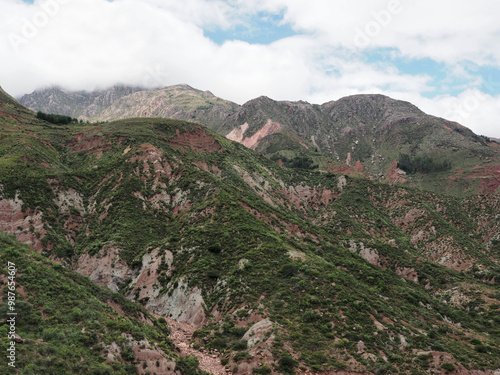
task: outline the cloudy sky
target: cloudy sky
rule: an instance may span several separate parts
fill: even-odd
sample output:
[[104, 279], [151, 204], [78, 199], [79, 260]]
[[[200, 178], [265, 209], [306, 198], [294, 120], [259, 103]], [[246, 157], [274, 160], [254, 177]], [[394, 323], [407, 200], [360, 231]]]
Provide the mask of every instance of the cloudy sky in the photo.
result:
[[480, 134], [500, 138], [500, 1], [492, 0], [169, 0], [0, 0], [0, 86], [16, 97], [42, 87], [56, 85], [75, 90], [91, 90], [121, 83], [157, 87], [185, 83], [241, 104], [262, 94], [278, 100], [303, 100], [319, 104], [348, 95], [363, 93], [382, 93], [397, 99], [410, 101], [428, 113], [460, 122]]

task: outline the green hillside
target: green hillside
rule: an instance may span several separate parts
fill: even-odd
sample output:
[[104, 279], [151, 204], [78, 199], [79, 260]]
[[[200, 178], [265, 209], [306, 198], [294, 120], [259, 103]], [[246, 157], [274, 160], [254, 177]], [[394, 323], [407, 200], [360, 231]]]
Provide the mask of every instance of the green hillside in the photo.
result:
[[[138, 368], [152, 370], [169, 367], [174, 369], [179, 358], [169, 337], [170, 331], [165, 322], [155, 318], [139, 305], [126, 299], [121, 295], [96, 285], [87, 278], [51, 261], [17, 242], [12, 236], [0, 233], [1, 289], [2, 301], [0, 305], [1, 316], [6, 317], [0, 325], [1, 347], [3, 353], [14, 350], [16, 356], [10, 358], [6, 364], [4, 355], [0, 369], [1, 374], [131, 374], [138, 373]], [[141, 350], [156, 354], [154, 361], [141, 358]], [[11, 292], [10, 284], [16, 291]], [[9, 323], [14, 316], [14, 324]], [[13, 312], [17, 315], [7, 315]]]
[[210, 92], [198, 90], [186, 85], [175, 85], [160, 89], [150, 90], [121, 86], [91, 93], [66, 91], [58, 88], [40, 90], [19, 99], [24, 105], [49, 113], [57, 113], [92, 121], [110, 121], [129, 118], [170, 118], [195, 122], [213, 129], [283, 165], [291, 167], [316, 166], [320, 170], [368, 176], [382, 182], [397, 183], [439, 193], [457, 196], [500, 192], [500, 144], [495, 139], [475, 134], [469, 129], [457, 123], [426, 114], [411, 103], [379, 95], [353, 95], [319, 105], [304, 102], [276, 101], [266, 97], [260, 97], [239, 105], [215, 96]]
[[[152, 313], [192, 325], [197, 329], [189, 342], [198, 350], [218, 356], [229, 371], [239, 374], [300, 373], [344, 370], [373, 373], [420, 374], [475, 370], [488, 375], [500, 367], [500, 338], [499, 334], [500, 288], [498, 195], [474, 195], [462, 199], [317, 169], [287, 168], [200, 125], [178, 120], [158, 119], [130, 119], [100, 124], [72, 124], [61, 126], [44, 123], [25, 111], [18, 114], [4, 101], [0, 121], [0, 230], [13, 234], [39, 252], [33, 259], [57, 258], [64, 266], [52, 267], [63, 275], [74, 275], [70, 269], [90, 278], [72, 277], [89, 285], [91, 280], [137, 302]], [[106, 328], [104, 315], [94, 319]], [[130, 315], [130, 333], [137, 322]], [[69, 373], [77, 371], [69, 364], [63, 364]], [[164, 341], [151, 334], [150, 342]], [[11, 254], [1, 249], [2, 257]]]

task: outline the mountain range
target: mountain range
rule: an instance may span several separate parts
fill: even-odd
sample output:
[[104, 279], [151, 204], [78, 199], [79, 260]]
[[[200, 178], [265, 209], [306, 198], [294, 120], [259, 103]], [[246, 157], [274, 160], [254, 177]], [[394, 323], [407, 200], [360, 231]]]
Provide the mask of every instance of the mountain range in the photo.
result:
[[[154, 91], [138, 91], [120, 97], [102, 111], [118, 116], [117, 102], [125, 112], [128, 100], [155, 113], [170, 99], [181, 119], [138, 117], [90, 123], [52, 124], [40, 118], [0, 89], [0, 232], [2, 267], [9, 261], [17, 264], [16, 305], [20, 312], [18, 363], [25, 373], [59, 373], [242, 374], [498, 374], [500, 370], [500, 196], [495, 181], [500, 145], [455, 123], [426, 115], [411, 104], [378, 95], [353, 96], [319, 106], [303, 102], [277, 102], [263, 96], [239, 106], [183, 85]], [[6, 278], [2, 275], [2, 312], [7, 308]], [[3, 321], [0, 329], [4, 338], [8, 328]], [[213, 123], [200, 124], [202, 116]], [[156, 100], [164, 104], [149, 108]]]
[[302, 162], [327, 171], [361, 174], [380, 181], [402, 183], [427, 190], [461, 196], [499, 191], [500, 183], [500, 143], [493, 139], [477, 135], [462, 125], [426, 114], [410, 103], [393, 99], [380, 95], [356, 95], [318, 105], [302, 102], [276, 101], [266, 97], [259, 97], [240, 106], [217, 97], [210, 93], [194, 89], [186, 85], [177, 85], [155, 90], [142, 90], [117, 86], [109, 90], [84, 94], [93, 100], [80, 101], [81, 93], [73, 93], [54, 88], [38, 91], [20, 98], [21, 103], [36, 110], [67, 115], [94, 122], [115, 120], [134, 117], [158, 117], [178, 119], [200, 123], [283, 164], [291, 165]]

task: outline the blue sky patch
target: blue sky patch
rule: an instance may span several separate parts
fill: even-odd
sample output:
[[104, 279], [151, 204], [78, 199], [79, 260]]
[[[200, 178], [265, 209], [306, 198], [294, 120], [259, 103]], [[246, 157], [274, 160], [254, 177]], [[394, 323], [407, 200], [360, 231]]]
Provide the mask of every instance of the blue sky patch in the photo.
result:
[[429, 58], [413, 59], [401, 57], [397, 49], [388, 48], [374, 50], [364, 53], [364, 61], [369, 64], [391, 66], [395, 67], [401, 74], [414, 75], [424, 75], [428, 76], [432, 79], [428, 84], [431, 88], [426, 92], [421, 92], [422, 96], [430, 98], [446, 94], [456, 96], [468, 89], [473, 88], [477, 88], [490, 95], [496, 95], [500, 94], [500, 69], [494, 67], [480, 66], [466, 62], [460, 62], [455, 66], [449, 66], [444, 63], [438, 62]]
[[283, 22], [283, 14], [273, 14], [265, 12], [259, 12], [251, 17], [245, 22], [226, 30], [218, 28], [213, 30], [205, 30], [204, 35], [220, 45], [226, 41], [237, 40], [244, 41], [253, 44], [269, 44], [278, 40], [298, 34], [289, 25]]

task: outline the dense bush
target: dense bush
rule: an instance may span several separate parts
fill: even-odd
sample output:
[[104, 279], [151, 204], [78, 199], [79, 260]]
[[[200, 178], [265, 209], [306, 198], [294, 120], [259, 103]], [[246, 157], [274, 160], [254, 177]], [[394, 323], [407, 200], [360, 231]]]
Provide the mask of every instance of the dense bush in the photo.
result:
[[180, 371], [182, 375], [196, 375], [200, 373], [199, 368], [198, 370], [199, 362], [199, 361], [197, 357], [191, 356], [189, 356], [185, 358], [181, 358], [176, 364], [176, 368], [175, 369], [176, 371]]
[[284, 353], [281, 357], [279, 361], [279, 368], [282, 373], [287, 374], [293, 374], [295, 373], [294, 368], [298, 363], [297, 362], [289, 353]]
[[450, 363], [446, 362], [447, 363], [443, 363], [441, 367], [445, 370], [449, 372], [454, 371], [456, 369], [454, 365]]
[[418, 173], [428, 173], [441, 172], [445, 171], [450, 170], [452, 166], [450, 161], [446, 160], [439, 162], [428, 156], [414, 156], [402, 153], [399, 157], [398, 163], [398, 167], [404, 171], [409, 174]]
[[282, 157], [274, 156], [270, 159], [275, 160], [281, 159], [283, 163], [283, 165], [289, 168], [302, 169], [307, 169], [311, 170], [319, 168], [318, 167], [318, 165], [314, 164], [313, 160], [306, 156], [296, 156], [292, 159], [288, 159], [287, 157]]
[[252, 372], [254, 374], [263, 375], [267, 375], [272, 373], [272, 372], [271, 368], [267, 365], [263, 365], [262, 367], [258, 368], [254, 368]]
[[51, 123], [59, 125], [63, 125], [71, 123], [75, 123], [79, 121], [75, 118], [71, 118], [70, 116], [59, 115], [55, 114], [47, 114], [40, 111], [38, 111], [36, 117], [39, 119], [44, 120]]

